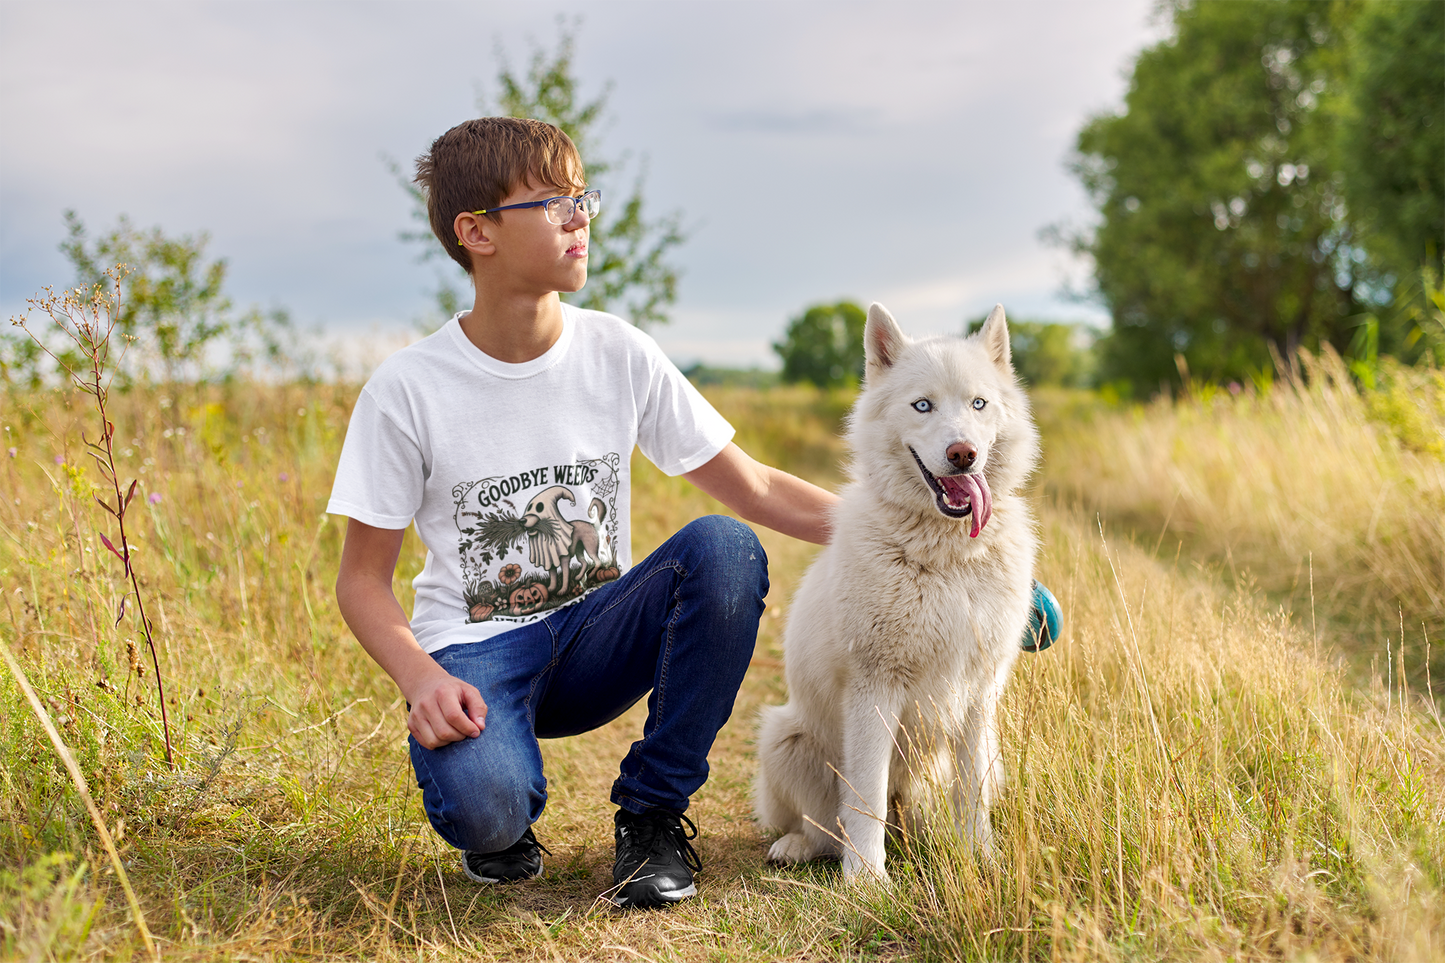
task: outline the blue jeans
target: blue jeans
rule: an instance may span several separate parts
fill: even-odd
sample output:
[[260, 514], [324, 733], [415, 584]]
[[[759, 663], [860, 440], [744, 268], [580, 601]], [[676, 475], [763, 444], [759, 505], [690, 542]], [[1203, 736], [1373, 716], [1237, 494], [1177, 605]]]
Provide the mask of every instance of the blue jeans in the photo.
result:
[[573, 735], [597, 728], [620, 715], [651, 690], [643, 733], [624, 759], [612, 790], [612, 802], [636, 814], [658, 806], [681, 812], [708, 775], [707, 755], [719, 730], [728, 719], [752, 653], [768, 587], [766, 555], [751, 529], [724, 516], [695, 520], [620, 578], [541, 620], [482, 641], [449, 646], [432, 655], [447, 672], [478, 687], [488, 707], [481, 736], [427, 751], [412, 737], [409, 749], [429, 820], [443, 839], [456, 848], [490, 853], [508, 847], [541, 815], [548, 797], [538, 739]]

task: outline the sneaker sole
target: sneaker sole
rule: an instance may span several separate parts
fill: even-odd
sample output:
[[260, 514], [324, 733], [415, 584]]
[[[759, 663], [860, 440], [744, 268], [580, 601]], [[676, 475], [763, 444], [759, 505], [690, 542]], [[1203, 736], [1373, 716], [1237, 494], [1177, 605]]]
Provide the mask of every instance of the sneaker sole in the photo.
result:
[[614, 904], [622, 908], [653, 908], [671, 905], [691, 896], [695, 896], [697, 891], [694, 883], [683, 888], [672, 890], [661, 890], [654, 887], [629, 884], [624, 890], [633, 889], [632, 893], [625, 895], [622, 891], [611, 899]]

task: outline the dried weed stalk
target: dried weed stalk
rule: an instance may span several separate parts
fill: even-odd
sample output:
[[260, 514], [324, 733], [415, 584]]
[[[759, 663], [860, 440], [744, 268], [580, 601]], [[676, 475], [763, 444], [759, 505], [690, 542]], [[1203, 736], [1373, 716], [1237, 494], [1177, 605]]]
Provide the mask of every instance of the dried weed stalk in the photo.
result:
[[127, 607], [132, 598], [152, 659], [162, 721], [167, 765], [174, 765], [163, 678], [154, 641], [151, 622], [145, 610], [125, 526], [126, 513], [138, 489], [138, 479], [132, 479], [123, 492], [115, 464], [113, 447], [115, 428], [107, 413], [107, 401], [113, 374], [111, 363], [112, 338], [121, 312], [121, 280], [128, 272], [125, 265], [118, 265], [104, 272], [109, 284], [95, 284], [88, 292], [83, 288], [66, 289], [58, 293], [46, 286], [43, 294], [26, 300], [31, 307], [45, 313], [71, 344], [60, 350], [52, 349], [46, 340], [28, 327], [25, 318], [12, 318], [12, 324], [21, 328], [68, 377], [76, 388], [93, 398], [102, 425], [99, 443], [88, 440], [82, 431], [82, 440], [112, 490], [114, 504], [95, 494], [96, 502], [118, 522], [119, 548], [101, 531], [96, 532], [104, 546], [120, 560], [132, 588], [121, 597], [115, 620], [117, 627], [127, 614]]

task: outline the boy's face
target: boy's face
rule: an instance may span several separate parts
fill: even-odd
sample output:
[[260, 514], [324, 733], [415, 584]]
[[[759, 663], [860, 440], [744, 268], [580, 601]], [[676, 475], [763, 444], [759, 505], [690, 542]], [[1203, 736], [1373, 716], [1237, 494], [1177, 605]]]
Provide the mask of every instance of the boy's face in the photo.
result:
[[[499, 216], [501, 223], [489, 218], [479, 218], [483, 233], [493, 245], [489, 274], [521, 293], [575, 292], [586, 285], [590, 220], [579, 204], [571, 219], [563, 225], [552, 224], [542, 207], [507, 211]], [[550, 186], [538, 187], [525, 183], [501, 201], [497, 207], [543, 200], [581, 192]], [[479, 252], [473, 251], [474, 262]]]

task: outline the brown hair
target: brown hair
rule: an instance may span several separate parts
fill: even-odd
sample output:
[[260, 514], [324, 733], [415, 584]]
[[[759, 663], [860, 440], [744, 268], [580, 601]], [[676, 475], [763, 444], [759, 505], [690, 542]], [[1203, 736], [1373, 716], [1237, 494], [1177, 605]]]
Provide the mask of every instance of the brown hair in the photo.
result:
[[[559, 128], [541, 121], [506, 117], [484, 117], [463, 122], [435, 139], [428, 152], [418, 157], [415, 180], [425, 195], [431, 228], [448, 254], [470, 273], [472, 266], [469, 252], [459, 244], [453, 223], [459, 214], [494, 207], [523, 184], [581, 190], [585, 185], [585, 174], [579, 153], [570, 138]], [[499, 220], [502, 215], [485, 215]]]

